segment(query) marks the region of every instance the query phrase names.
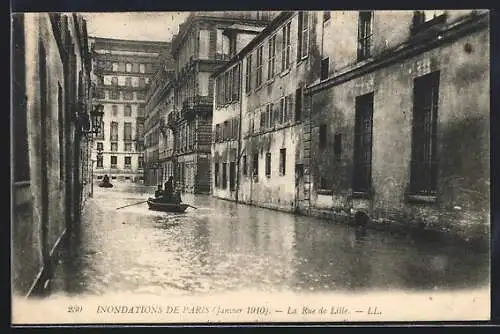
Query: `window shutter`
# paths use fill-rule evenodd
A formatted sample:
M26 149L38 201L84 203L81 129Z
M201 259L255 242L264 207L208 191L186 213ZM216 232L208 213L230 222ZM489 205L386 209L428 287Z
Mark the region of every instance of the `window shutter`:
M276 124L280 124L282 119L282 115L281 104L279 103L275 103L273 106L274 112L273 110L274 116L274 123Z
M295 95L291 94L287 97L287 104L288 102L287 108L287 112L286 116L285 121L291 121L293 120L294 110L294 96Z
M302 41L303 19L304 13L301 11L298 16L298 27L297 46L297 61L298 63L301 59L302 49Z

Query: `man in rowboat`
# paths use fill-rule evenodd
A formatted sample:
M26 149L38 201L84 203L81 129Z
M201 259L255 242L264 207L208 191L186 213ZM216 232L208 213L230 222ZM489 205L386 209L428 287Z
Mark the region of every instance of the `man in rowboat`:
M155 192L155 198L157 198L157 199L164 196L164 192L162 188L162 185L160 184L158 184L158 187L156 191Z

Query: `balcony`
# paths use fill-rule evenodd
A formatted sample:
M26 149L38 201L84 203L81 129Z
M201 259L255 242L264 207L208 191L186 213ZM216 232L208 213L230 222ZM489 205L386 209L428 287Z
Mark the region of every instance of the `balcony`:
M190 120L194 118L197 114L211 114L213 105L213 101L212 97L208 96L198 96L200 95L187 99L183 104L183 108L182 112L183 116L186 120Z

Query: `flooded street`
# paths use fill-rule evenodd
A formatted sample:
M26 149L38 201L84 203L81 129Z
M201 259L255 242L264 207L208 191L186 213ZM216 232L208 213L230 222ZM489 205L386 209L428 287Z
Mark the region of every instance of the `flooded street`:
M487 250L470 249L467 244L440 238L429 239L421 236L395 235L382 231L362 230L325 220L294 215L220 200L207 196L183 194L183 201L196 207L179 214L150 211L145 203L120 209L115 208L145 200L154 191L154 187L117 183L113 189L94 188L94 197L87 200L81 227L75 231L57 269L52 285L53 294L80 294L97 295L109 293L150 293L156 295L183 295L201 293L212 293L256 289L267 292L282 291L356 291L398 289L412 290L437 289L443 290L482 287L489 282L489 254Z

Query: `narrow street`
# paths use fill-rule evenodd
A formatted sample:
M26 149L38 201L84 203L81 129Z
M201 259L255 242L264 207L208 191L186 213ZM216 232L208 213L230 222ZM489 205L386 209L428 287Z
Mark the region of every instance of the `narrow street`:
M75 231L58 267L52 283L53 294L99 295L109 293L150 293L156 295L176 295L223 292L251 288L269 292L280 291L358 291L380 289L404 289L408 290L474 288L488 283L488 267L489 255L487 251L473 250L455 241L413 236L393 235L386 232L369 230L362 231L353 227L308 217L298 217L290 214L228 202L207 196L183 195L183 201L197 207L188 209L184 215L150 211L145 203L116 210L121 206L138 202L147 198L155 188L119 182L111 189L94 187L94 197L88 200L80 229Z

